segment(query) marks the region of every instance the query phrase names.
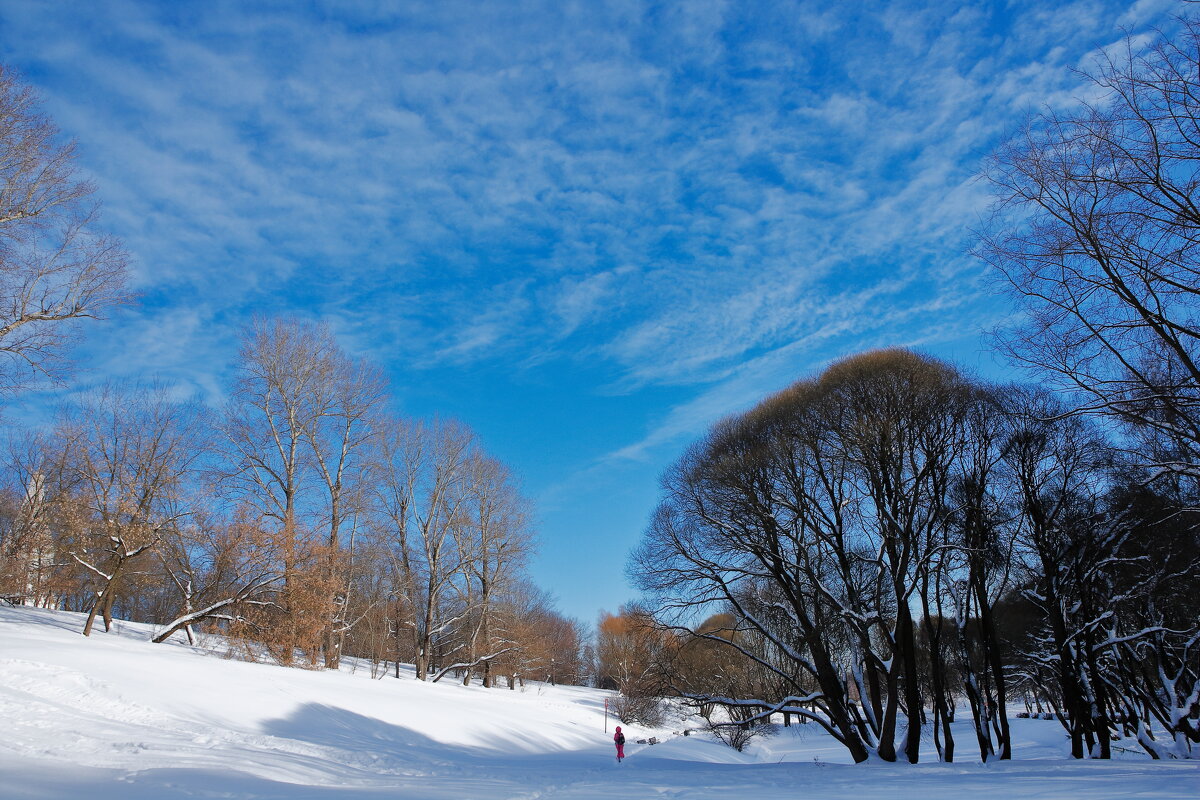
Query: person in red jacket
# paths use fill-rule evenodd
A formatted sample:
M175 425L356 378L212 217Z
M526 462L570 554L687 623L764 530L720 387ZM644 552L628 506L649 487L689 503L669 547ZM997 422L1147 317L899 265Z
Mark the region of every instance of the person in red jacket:
M624 751L623 749L625 741L624 735L621 731L621 726L616 726L614 737L613 736L616 748L617 761L620 762L624 759Z

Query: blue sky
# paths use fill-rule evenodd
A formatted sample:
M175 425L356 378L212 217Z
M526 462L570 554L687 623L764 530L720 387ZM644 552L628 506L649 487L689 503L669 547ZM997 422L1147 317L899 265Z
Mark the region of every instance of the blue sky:
M543 546L533 571L566 613L588 621L633 597L622 568L654 505L660 471L713 422L843 355L878 346L912 345L991 377L1004 374L980 334L1012 313L997 286L965 250L989 198L974 177L981 158L1037 107L1060 107L1086 91L1070 72L1121 41L1123 29L1139 37L1183 8L1170 0L988 3L826 2L200 2L5 0L0 5L0 58L42 91L46 110L80 146L80 162L101 189L105 227L125 239L143 302L91 330L79 353L81 383L113 376L162 376L217 403L234 359L238 329L252 315L292 314L328 320L345 348L385 365L402 411L460 417L518 472L537 505Z

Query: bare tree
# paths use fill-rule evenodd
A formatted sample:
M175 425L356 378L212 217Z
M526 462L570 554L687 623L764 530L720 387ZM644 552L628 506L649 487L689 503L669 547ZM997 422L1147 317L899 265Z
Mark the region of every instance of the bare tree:
M464 671L464 684L469 684L473 669L481 667L483 686L493 686L492 662L515 645L509 639L498 636L494 621L496 600L512 581L521 575L525 561L533 546L526 503L516 488L512 474L502 462L476 451L471 457L466 473L466 499L463 524L455 528L464 571L464 606L467 611L466 628L466 657L456 665Z
M951 366L904 351L879 351L840 361L817 380L801 381L742 416L722 422L663 478L665 496L633 561L640 585L658 599L662 611L687 617L699 611L729 611L737 618L740 637L698 632L702 638L733 649L774 677L760 685L777 696L711 698L702 692L692 697L695 702L715 702L730 709L755 708L747 722L781 711L818 722L861 762L873 751L885 760L917 760L924 703L920 690L914 607L940 615L949 552L947 500L962 446L971 388ZM952 704L944 686L934 700L947 715ZM929 656L940 671L943 649L935 648ZM943 757L952 753L946 724ZM899 732L900 715L907 717L906 732Z
M1021 135L995 152L984 171L997 200L976 251L1006 278L1026 312L1024 323L999 334L1006 351L1074 395L1067 405L1041 393L1014 393L1003 463L1020 506L1016 543L1026 562L1024 610L1040 627L1019 637L1020 679L1056 705L1077 757L1109 757L1111 735L1121 728L1153 757L1189 757L1200 737L1194 722L1200 668L1194 609L1179 593L1196 570L1194 531L1168 554L1150 532L1196 508L1200 468L1200 213L1195 199L1200 177L1200 21L1180 18L1176 31L1144 46L1130 38L1120 52L1106 53L1085 76L1097 100L1034 116ZM1148 523L1106 486L1114 454L1097 432L1060 417L1083 413L1106 419L1122 434L1123 458L1137 467L1142 492L1150 484L1176 504ZM1154 730L1168 732L1169 745L1155 738Z
M1011 758L1012 749L1007 710L1008 685L995 611L996 602L1013 588L1013 534L1008 506L1013 485L1000 476L1003 447L1011 422L1001 403L1002 391L980 388L972 396L965 422L965 445L959 454L960 466L951 494L950 540L954 546L952 554L956 561L949 575L958 658L957 668L970 709L982 761L996 754L1001 760Z
M1195 718L1200 701L1200 623L1194 602L1178 591L1195 587L1199 559L1194 540L1194 521L1182 519L1185 535L1165 536L1161 522L1181 515L1153 513L1139 521L1135 506L1111 490L1108 446L1087 419L1065 415L1063 403L1044 392L1010 392L1008 398L1013 419L1003 456L1017 495L1020 524L1015 538L1025 571L1023 597L1037 613L1020 654L1019 670L1057 704L1075 758L1110 758L1112 734L1122 730L1154 757L1192 758L1200 737ZM1156 738L1155 730L1166 733L1166 742Z
M984 171L997 200L992 217L981 234L977 253L1007 279L1026 312L1026 322L999 337L1007 353L1078 395L1077 408L1128 423L1142 442L1130 450L1155 475L1174 473L1200 478L1200 210L1195 201L1200 179L1200 22L1183 19L1177 40L1162 39L1143 52L1130 40L1120 57L1104 57L1088 77L1100 98L1061 114L1047 111L1033 118L1022 135L997 150Z
M309 574L299 564L309 556L311 530L316 524L313 505L310 437L318 424L320 410L313 401L327 396L334 345L326 329L289 320L257 320L243 334L239 377L223 422L226 455L219 479L228 495L254 509L280 543L283 580L279 609L285 631L279 655L288 663L300 641L323 640L324 622L314 634L311 619L301 625L300 618L313 610L302 607L301 598L310 599Z
M162 643L179 630L184 631L190 644L195 642L192 626L208 622L220 622L228 631L229 625L246 622L242 612L248 607L274 605L273 596L282 577L276 542L241 513L229 521L209 514L197 514L186 524L172 526L159 541L155 551L178 594L177 616L151 641Z
M310 401L313 411L303 432L310 447L317 480L324 490L325 509L322 517L328 534L326 538L328 557L325 580L335 588L323 637L324 661L326 668L338 669L343 639L351 623L345 614L352 577L353 537L348 551L343 559L343 530L349 522L352 531L366 499L370 447L376 434L373 424L386 397L386 382L377 367L364 361L351 359L330 341L321 348L327 360L323 379L314 388Z
M839 418L828 434L838 440L840 453L847 459L855 507L860 508L863 538L874 554L870 568L879 576L875 582L890 592L886 607L894 617L893 625L880 631L888 644L880 668L887 664L888 698L881 723L881 755L887 759L895 717L901 702L908 720L902 746L910 763L918 762L923 703L917 679L917 644L910 606L919 599L927 618L931 612L931 591L938 591L938 560L945 555L944 525L947 517L947 496L963 439L963 424L969 390L949 366L900 351L883 351L849 359L830 368L821 380L832 388ZM948 721L943 712L943 745L953 752ZM940 707L947 700L943 695L934 699ZM929 655L936 660L941 652L936 649Z
M62 372L64 352L76 330L75 321L100 317L110 309L131 299L125 288L127 257L119 241L95 231L99 205L92 201L93 187L75 176L75 144L61 142L58 130L38 108L38 98L10 69L0 65L0 355L0 392L13 392L40 376L55 377Z
M424 425L397 417L387 417L379 420L374 469L375 480L371 505L373 528L389 563L388 580L391 603L390 626L395 645L392 651L396 678L400 676L400 664L406 649L416 664L422 641L417 622L417 609L426 584L418 558L419 532L415 519L422 483L422 468L427 457L428 443Z
M691 447L663 479L664 497L632 562L638 585L657 600L656 613L668 621L677 616L682 624L699 612L712 613L728 609L739 621L738 628L755 630L787 657L782 667L719 631L697 631L695 635L718 646L728 647L767 670L774 670L789 689L779 698L736 698L702 687L684 696L699 704L746 705L812 718L847 748L856 762L865 761L875 742L869 727L854 715L843 678L851 665L830 648L827 633L837 626L837 609L820 592L838 574L827 553L845 553L847 563L853 556L841 543L848 537L846 483L837 476L838 465L817 457L817 418L811 411L819 394L815 384L806 381L769 400L756 412L718 424L705 440ZM848 581L838 601L868 621L879 617L875 605L857 597L858 583ZM878 703L863 702L864 712L873 713ZM862 698L874 700L879 694L863 692Z
M199 452L193 407L172 401L166 388L109 385L85 397L59 427L67 455L66 466L76 493L67 513L74 513L80 535L70 555L95 578L97 587L83 633L90 635L97 614L103 614L106 630L111 628L114 600L124 581L167 531L189 512L179 504L181 489Z
M438 647L466 614L463 606L451 609L446 600L463 573L463 561L455 534L458 527L466 524L467 474L475 442L473 433L460 423L436 421L429 424L394 421L383 429L380 462L376 474L378 522L391 542L398 607L397 638L406 627L411 638L417 677L422 680L441 677L436 661L449 654Z

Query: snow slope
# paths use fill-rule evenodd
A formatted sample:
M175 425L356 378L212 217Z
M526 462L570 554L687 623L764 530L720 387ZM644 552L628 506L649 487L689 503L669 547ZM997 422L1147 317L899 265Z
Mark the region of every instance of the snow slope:
M1200 763L1156 763L1137 756L1111 762L1075 762L1067 758L1061 728L1054 722L1015 719L1019 760L1002 764L848 765L843 751L812 725L794 726L740 754L700 736L673 737L669 731L629 730L628 760L615 764L610 736L604 732L603 692L575 687L530 686L524 691L422 683L411 678L372 680L366 671L316 672L235 661L178 643L151 645L149 627L121 622L113 633L82 638L80 615L23 608L0 608L0 798L119 800L182 798L393 799L566 800L676 798L729 800L732 792L756 798L945 798L982 797L1189 798L1200 796ZM652 748L631 741L651 733L668 740ZM964 729L959 752L965 757L970 736Z

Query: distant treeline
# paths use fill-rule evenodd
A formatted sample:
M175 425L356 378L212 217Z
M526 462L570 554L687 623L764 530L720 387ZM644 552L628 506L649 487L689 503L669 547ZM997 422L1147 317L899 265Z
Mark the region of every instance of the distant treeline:
M375 366L341 352L324 326L268 319L247 328L229 401L220 411L175 397L166 386L110 385L81 394L63 408L53 429L15 436L5 468L6 487L0 497L0 595L13 602L89 612L83 632L89 635L97 618L109 626L114 616L162 625L157 642L177 632L193 640L196 629L220 631L246 655L336 668L344 654L370 660L380 675L390 664L414 663L418 678L437 680L450 672L491 685L503 675L510 686L527 678L575 682L586 676L581 625L560 615L528 578L524 566L536 543L527 505L509 468L486 452L469 428L453 421L409 419L392 414L386 384Z

